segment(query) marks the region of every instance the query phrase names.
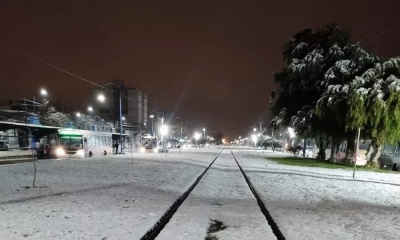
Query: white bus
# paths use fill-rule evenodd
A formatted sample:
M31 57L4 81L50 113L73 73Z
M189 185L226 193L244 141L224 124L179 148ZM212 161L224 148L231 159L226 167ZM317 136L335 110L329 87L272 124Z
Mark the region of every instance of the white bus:
M77 157L84 158L112 154L113 150L113 145L112 134L111 132L89 131L85 130L69 129L59 129L55 139L56 143L52 148L53 154L57 157Z

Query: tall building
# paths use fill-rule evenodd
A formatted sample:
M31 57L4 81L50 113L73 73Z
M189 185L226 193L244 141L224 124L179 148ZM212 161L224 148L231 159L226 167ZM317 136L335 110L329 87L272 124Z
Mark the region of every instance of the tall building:
M93 88L89 90L89 105L93 107L93 114L97 115L107 121L119 122L120 118L120 92L121 96L122 116L125 118L124 123L131 125L147 125L147 95L135 88L125 87L122 81L117 81L112 84L107 85L107 88ZM98 97L101 93L104 97L104 101L99 101Z

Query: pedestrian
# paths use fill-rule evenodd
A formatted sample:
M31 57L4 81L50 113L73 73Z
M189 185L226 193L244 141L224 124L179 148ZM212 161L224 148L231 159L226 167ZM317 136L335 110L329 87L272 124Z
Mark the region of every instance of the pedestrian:
M118 154L118 150L119 144L117 141L115 145L116 149L116 154Z
M45 148L45 152L46 158L50 158L50 148L48 144L46 144Z

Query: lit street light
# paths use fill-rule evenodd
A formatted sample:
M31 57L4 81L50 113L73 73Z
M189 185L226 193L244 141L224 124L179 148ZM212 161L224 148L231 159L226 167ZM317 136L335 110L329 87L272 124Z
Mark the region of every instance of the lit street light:
M119 84L113 83L108 83L104 85L114 85L118 87L119 91L119 113L120 131L120 136L121 152L122 154L123 134L123 125L122 120L123 122L122 115L122 99L121 86ZM102 93L100 94L97 97L99 101L103 102L105 101L105 97ZM118 152L118 149L117 150Z
M79 113L76 113L76 115L77 117L81 117L81 113L77 112Z
M43 96L47 96L47 94L48 94L46 89L41 89L40 94Z
M162 149L164 149L164 136L168 134L168 127L166 125L162 125L160 128L160 133L162 137Z
M253 139L255 149L256 149L257 137L257 135L253 134L252 137L252 141Z
M256 132L257 130L257 128L254 128L253 131Z
M90 106L89 105L88 110L89 112L93 112L93 108Z
M122 117L122 120L125 121L127 119L124 117Z
M40 95L44 97L47 96L48 92L44 89L41 89L40 91ZM33 96L33 100L34 112L35 114L36 107L36 103L37 105L35 98L35 96Z
M100 102L104 102L105 101L105 97L102 93L98 95L98 99Z

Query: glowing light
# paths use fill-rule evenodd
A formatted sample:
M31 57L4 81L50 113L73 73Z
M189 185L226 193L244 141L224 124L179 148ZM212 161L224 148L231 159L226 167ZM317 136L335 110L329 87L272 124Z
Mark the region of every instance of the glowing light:
M80 150L78 150L76 154L80 156L84 156L84 152L81 148Z
M157 147L153 149L153 152L157 153L159 149L158 147Z
M166 125L162 125L160 128L160 133L163 135L167 135L168 133L168 127Z
M89 113L90 112L94 111L93 110L93 109L90 105L88 108Z
M124 117L122 117L122 120L125 121L127 119Z
M47 92L45 89L41 89L40 94L43 96L47 96L48 93Z
M140 150L141 153L145 153L146 149L143 147L141 147Z
M255 128L252 130L255 132L258 130Z
M293 128L289 127L288 130L290 138L294 138L296 135Z
M99 94L98 97L98 99L100 102L104 102L105 100L105 96L103 94Z
M154 115L151 115L148 117L153 118L154 118Z
M195 132L194 138L197 140L199 140L201 136L201 134L197 132Z
M56 151L57 156L61 156L65 154L65 151L61 148L57 148Z
M78 112L77 114L76 112L76 116L79 117L82 115Z

